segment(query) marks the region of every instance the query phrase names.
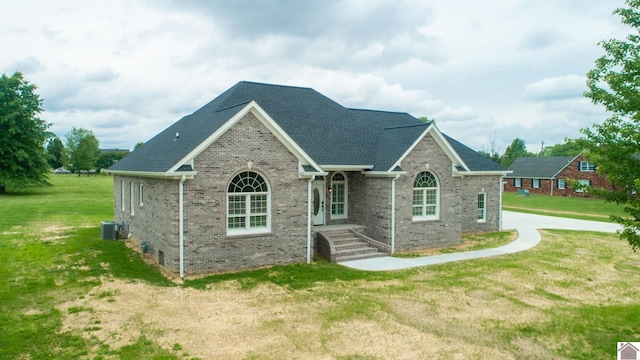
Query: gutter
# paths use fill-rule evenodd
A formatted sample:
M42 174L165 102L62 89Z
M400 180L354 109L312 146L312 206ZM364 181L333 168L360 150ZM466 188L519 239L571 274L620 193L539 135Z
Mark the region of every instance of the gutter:
M180 266L180 278L184 280L184 182L186 181L186 177L187 176L183 175L179 183L179 250L180 254L179 258Z
M503 230L502 221L503 223L503 212L502 208L503 202L504 180L506 174L504 172L500 178L499 199L499 224L498 222L499 227L498 230L501 231Z
M396 174L396 176L392 179L391 188L391 235L390 233L391 241L391 253L392 255L395 251L395 216L396 218L395 211L395 184L396 180L400 177L400 174Z
M315 179L315 175L309 179L308 184L308 209L307 213L308 217L307 222L307 263L311 263L311 243L312 209L312 183Z

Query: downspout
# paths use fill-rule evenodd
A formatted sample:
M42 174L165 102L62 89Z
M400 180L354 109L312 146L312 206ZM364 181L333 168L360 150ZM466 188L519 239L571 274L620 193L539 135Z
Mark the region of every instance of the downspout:
M179 183L179 240L180 262L180 278L184 280L184 182L186 181L186 177L187 176L183 175Z
M503 173L500 178L499 199L499 227L499 231L503 230L502 226L502 222L503 218L502 209L504 185L504 178L506 175L506 173Z
M397 179L398 179L400 175L396 174L394 178L392 179L391 190L391 254L395 253L395 211L395 183Z
M308 180L308 210L307 233L307 263L311 263L311 238L312 216L312 183L315 179L315 174Z

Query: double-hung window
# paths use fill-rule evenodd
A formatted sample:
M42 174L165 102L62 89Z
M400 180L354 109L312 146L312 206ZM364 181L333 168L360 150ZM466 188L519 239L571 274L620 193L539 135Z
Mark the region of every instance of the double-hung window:
M486 193L478 193L477 202L477 222L482 223L486 222Z
M227 194L227 233L231 235L238 234L265 233L270 231L270 197L269 186L263 177L258 173L251 171L243 171L235 176L231 181L228 187Z
M124 212L126 208L125 197L126 190L125 187L125 182L123 179L120 183L121 194L121 210Z
M413 194L413 220L424 220L439 219L439 187L437 178L433 173L426 171L421 173L414 179Z
M541 179L536 178L532 179L532 188L540 188L540 180Z
M586 161L580 161L579 166L579 171L586 172L590 172L595 171L595 165Z
M575 188L575 192L581 193L585 191L585 189L581 187L584 186L589 186L591 185L591 181L586 179L580 179L576 182L580 185L576 190Z
M522 187L522 178L514 178L514 187L518 188Z
M134 182L131 182L130 185L130 214L133 215L135 214L135 205L134 190L134 186L135 186Z
M565 189L566 189L566 179L558 179L557 182L557 188L562 190Z

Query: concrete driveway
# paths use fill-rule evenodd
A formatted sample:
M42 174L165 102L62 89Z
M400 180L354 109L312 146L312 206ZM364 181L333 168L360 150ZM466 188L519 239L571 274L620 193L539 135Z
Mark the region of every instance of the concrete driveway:
M516 229L519 237L511 243L497 248L438 255L407 259L403 258L385 257L342 262L341 265L361 270L378 271L398 270L421 266L473 259L507 254L527 250L537 245L541 239L538 229L555 229L609 232L611 233L621 229L620 225L610 223L563 218L507 211L503 211L503 229Z

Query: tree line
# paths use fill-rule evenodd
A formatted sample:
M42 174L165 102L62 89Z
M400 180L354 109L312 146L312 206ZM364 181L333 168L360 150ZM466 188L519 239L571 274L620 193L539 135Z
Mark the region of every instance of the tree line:
M53 135L48 139L45 154L48 163L52 169L64 168L79 174L95 170L96 172L110 167L129 153L129 150L109 149L100 149L99 142L91 130L73 127L71 131L65 136L65 144L58 136Z
M542 145L541 151L537 153L532 153L527 150L525 141L519 138L515 138L512 142L505 150L505 151L501 156L495 149L494 145L490 151L477 151L482 155L507 168L519 157L544 157L567 156L576 156L585 150L583 149L576 139L565 139L563 143L545 147Z

